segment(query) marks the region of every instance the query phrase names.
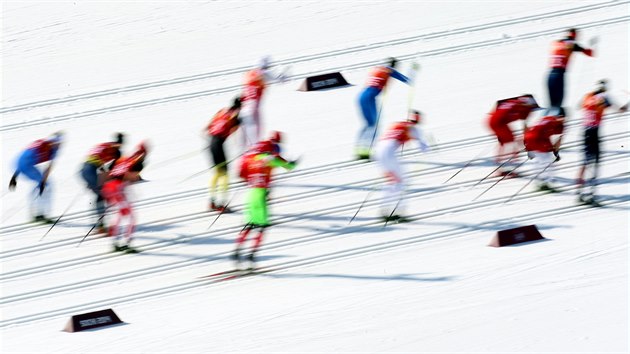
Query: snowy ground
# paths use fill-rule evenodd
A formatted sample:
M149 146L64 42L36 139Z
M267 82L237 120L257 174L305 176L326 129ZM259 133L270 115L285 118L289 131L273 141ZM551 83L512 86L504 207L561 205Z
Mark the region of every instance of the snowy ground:
M576 205L573 184L581 156L578 101L597 79L610 78L613 97L620 103L628 101L628 1L467 2L298 2L7 2L2 4L2 100L1 293L1 349L3 353L134 353L283 352L628 353L628 241L630 197L628 114L610 114L602 129L604 151L599 192L605 208L597 209ZM270 87L262 107L266 128L286 132L285 155L302 160L295 172L278 172L271 210L275 224L267 233L260 264L280 270L219 284L199 277L230 268L229 255L242 222L243 186L233 178L234 214L224 215L208 230L216 215L206 211L208 173L189 178L208 167L201 130L210 117L237 93L243 72L268 53L283 68L290 67L291 81ZM528 186L511 201L507 200L530 179L504 180L473 202L496 178L474 185L492 170L493 140L483 122L495 100L528 92L547 105L544 84L549 43L571 25L583 29L581 43L598 36L595 59L574 55L568 74L566 105L571 114L561 160L555 167L562 194L543 195ZM355 102L368 68L389 56L401 57L403 73L414 59L423 65L414 89L394 81L383 98L383 125L404 118L409 103L426 113L425 128L437 145L426 155L407 147L403 156L408 178L407 212L413 223L385 226L377 222L379 193L372 193L354 221L348 223L370 191L383 183L376 164L351 161L353 141L361 123ZM135 241L142 254L121 256L110 253L111 240L91 237L76 247L95 220L77 171L87 150L97 142L106 141L115 130L128 133L127 151L144 138L151 146L144 182L131 188L139 223ZM31 141L62 129L67 137L52 175L55 216L70 207L64 219L43 239L48 227L29 224L26 199L30 186L23 178L13 194L6 189L16 155ZM127 324L74 334L61 331L71 315L111 307ZM498 230L535 223L547 241L500 248L486 247ZM308 94L295 90L307 75L339 70L353 86ZM227 144L232 156L239 155L237 137ZM472 159L476 160L450 181L443 183ZM531 177L529 163L522 170Z

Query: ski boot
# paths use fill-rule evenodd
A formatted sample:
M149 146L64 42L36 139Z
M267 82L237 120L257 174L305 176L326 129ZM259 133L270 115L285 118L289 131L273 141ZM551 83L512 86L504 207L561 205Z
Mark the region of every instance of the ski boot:
M233 210L231 209L226 205L217 205L215 209L215 210L220 212L223 213L233 213Z
M538 186L538 190L540 191L552 193L555 193L560 192L555 188L546 183L543 183Z
M46 217L43 215L39 215L35 216L33 221L36 222L40 222L46 224L53 224L54 222L55 221L51 219Z
M114 244L114 247L113 251L116 252L126 252L128 248L128 246L126 245L122 245Z
M256 257L254 251L247 256L247 261L249 262L249 266L246 269L246 271L251 272L255 271L256 267Z
M578 203L580 203L586 205L590 205L596 207L601 207L601 204L595 199L593 195L589 194L580 194L578 198Z
M141 252L136 248L132 247L128 245L126 245L125 247L124 253L129 254L136 254Z

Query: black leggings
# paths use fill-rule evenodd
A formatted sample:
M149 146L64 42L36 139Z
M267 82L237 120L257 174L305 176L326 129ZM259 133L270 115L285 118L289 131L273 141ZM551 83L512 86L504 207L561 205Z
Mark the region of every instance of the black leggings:
M561 107L563 102L564 94L564 77L565 71L562 69L552 69L549 75L547 83L548 88L549 96L550 107Z
M598 127L587 127L584 132L584 164L595 163L599 163L600 155L600 141L598 131Z
M213 163L213 167L215 167L220 171L227 172L227 164L224 150L223 146L225 139L216 136L212 136L210 144L210 150L211 158Z

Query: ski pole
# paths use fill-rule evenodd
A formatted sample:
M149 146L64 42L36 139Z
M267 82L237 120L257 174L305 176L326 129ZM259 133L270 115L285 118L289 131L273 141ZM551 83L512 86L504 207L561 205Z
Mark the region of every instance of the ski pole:
M505 179L508 175L506 175L508 174L504 175L497 181L472 200L473 201L477 200L480 197L491 189L500 182ZM526 158L525 160L515 167L512 171L514 171L520 167L526 162L528 161Z
M368 152L369 151L371 151L375 140L376 139L377 131L379 123L381 117L384 104L387 97L387 90L383 90L385 91L383 94L383 99L381 100L381 104L378 111L374 128L373 136L372 136L369 148Z
M479 153L472 159L469 161L461 168L454 174L450 177L444 182L442 183L444 184L448 182L460 173L467 167L469 166L482 155L486 153L488 149L489 148L486 148Z
M214 225L221 215L223 215L225 211L232 202L236 195L239 193L235 192L234 192L224 207L219 213L216 217L208 227L207 230L210 230L213 225Z
M532 178L522 187L507 200L504 203L504 204L509 202L510 201L517 195L526 187L533 181L536 179L543 173L554 163L559 159L557 158L550 163L541 171L539 172Z
M108 209L108 206L105 210L105 211L98 219L90 229L80 241L77 245L78 248L87 237L96 227L103 219Z
M79 191L74 197L71 202L58 218L55 221L50 227L45 234L41 237L39 241L41 242L57 224L64 215L68 212L71 207L82 193L82 191Z
M505 161L499 165L499 166L494 169L487 175L470 188L472 189L481 183L497 171L506 164L510 162L513 159L519 154L524 151L526 150L524 149L521 150L515 154L514 154ZM514 168L513 172L515 170Z
M165 160L160 162L154 163L147 167L147 169L152 169L161 167L166 166L175 161L178 161L192 157L209 149L210 148L206 147L200 150L197 150L184 154Z
M348 224L349 225L356 217L363 206L367 201L374 190L375 189L371 189L367 194L363 201L353 216L350 220Z
M201 171L195 173L187 177L180 181L180 183L191 179L201 175L211 170L216 167L220 167L228 164L233 162L245 154L243 153L242 153L237 156L227 161L221 163L215 164L212 166L208 168Z
M402 194L401 196L398 200L395 206L389 215L387 219L386 219L383 227L386 227L390 219L391 219L399 205L402 199Z

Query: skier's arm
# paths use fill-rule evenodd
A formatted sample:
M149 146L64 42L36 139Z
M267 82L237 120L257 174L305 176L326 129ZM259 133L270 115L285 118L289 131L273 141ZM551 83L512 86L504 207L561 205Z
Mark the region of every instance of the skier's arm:
M271 69L267 69L263 70L263 74L265 82L269 83L270 82L284 82L287 80L288 76L288 66L283 72L277 73Z
M431 150L429 144L420 128L414 127L416 128L410 129L410 135L412 139L416 139L418 142L420 151L422 152L426 152Z
M581 52L588 56L592 57L593 55L593 50L588 48L581 47L579 44L575 43L574 42L573 51L577 52Z
M44 172L43 177L39 185L38 184L39 190L39 194L42 195L46 185L46 183L52 168L54 160L50 160L50 162L48 166Z
M296 161L288 161L283 158L283 157L276 155L269 161L270 166L275 167L282 167L288 170L291 170L295 168L297 163Z
M390 76L393 78L405 83L409 84L411 81L409 78L398 71L392 68L390 68L391 72Z

